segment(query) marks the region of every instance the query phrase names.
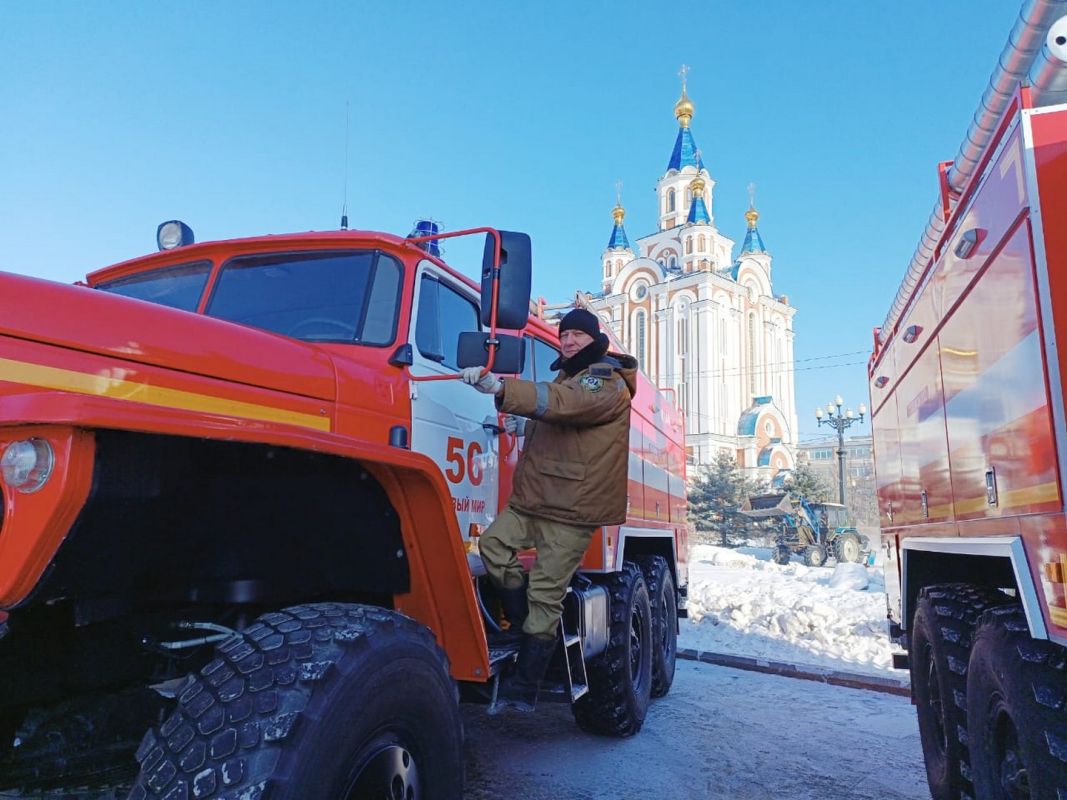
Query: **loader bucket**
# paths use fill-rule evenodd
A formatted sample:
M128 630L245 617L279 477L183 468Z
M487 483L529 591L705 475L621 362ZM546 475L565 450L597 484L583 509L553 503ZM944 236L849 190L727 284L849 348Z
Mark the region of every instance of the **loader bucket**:
M773 493L751 496L746 499L739 510L743 514L752 518L761 519L786 516L795 513L791 497L788 493Z

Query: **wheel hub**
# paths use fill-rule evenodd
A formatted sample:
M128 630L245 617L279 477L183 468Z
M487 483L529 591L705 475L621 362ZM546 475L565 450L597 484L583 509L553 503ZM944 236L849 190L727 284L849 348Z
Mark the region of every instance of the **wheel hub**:
M636 606L631 614L630 637L630 674L635 688L640 687L643 631L643 621Z
M400 744L393 743L381 745L367 756L355 777L351 786L344 796L345 800L360 800L364 798L372 798L384 800L418 800L421 796L421 786L417 764L409 751Z
M947 752L948 743L946 730L944 725L943 706L940 691L939 678L931 647L926 647L923 654L928 666L927 673L928 706L930 710L936 730L937 738L941 752Z

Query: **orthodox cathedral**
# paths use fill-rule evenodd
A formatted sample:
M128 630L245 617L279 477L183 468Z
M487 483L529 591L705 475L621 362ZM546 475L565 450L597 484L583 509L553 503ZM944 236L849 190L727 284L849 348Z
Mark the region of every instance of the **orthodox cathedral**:
M784 295L775 295L772 286L772 261L757 227L759 215L752 201L746 214L747 230L737 258L732 257L735 242L717 229L713 212L714 181L706 168L690 127L695 107L686 94L683 71L683 92L673 111L680 126L665 173L657 181L658 225L655 232L630 241L624 226L625 211L620 200L612 212L615 224L601 260L602 290L587 296L587 304L637 360L642 370L661 388L672 389L686 417L688 461L696 465L712 463L719 451L728 451L752 478L772 479L793 468L797 438L792 319L795 312Z

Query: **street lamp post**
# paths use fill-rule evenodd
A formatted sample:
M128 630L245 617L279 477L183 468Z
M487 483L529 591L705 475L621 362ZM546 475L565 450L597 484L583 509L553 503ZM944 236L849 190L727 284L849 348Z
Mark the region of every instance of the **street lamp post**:
M822 407L816 409L815 414L818 424L829 426L837 431L839 447L837 451L839 463L839 501L841 505L845 505L845 464L844 431L853 424L857 422L862 422L867 410L865 405L861 403L858 408L858 419L850 408L842 412L843 398L838 394L831 403L827 403L825 417Z

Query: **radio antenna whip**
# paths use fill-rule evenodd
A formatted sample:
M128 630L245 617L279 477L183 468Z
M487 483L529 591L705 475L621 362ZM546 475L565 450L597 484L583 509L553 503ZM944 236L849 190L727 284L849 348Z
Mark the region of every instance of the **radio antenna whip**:
M346 101L346 123L345 146L345 159L343 187L343 200L341 222L341 230L348 230L347 204L348 157L349 155L349 141L350 137L349 133L350 121L350 101Z

